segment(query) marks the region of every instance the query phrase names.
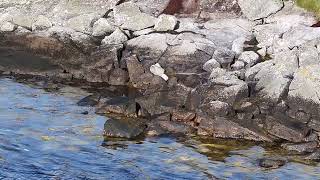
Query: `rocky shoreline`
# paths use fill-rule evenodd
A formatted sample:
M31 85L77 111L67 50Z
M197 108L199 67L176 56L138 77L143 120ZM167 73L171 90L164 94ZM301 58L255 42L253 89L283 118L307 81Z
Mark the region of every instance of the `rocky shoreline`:
M120 1L112 0L76 1L53 0L55 1L5 1L0 3L0 72L5 75L12 74L25 74L69 81L79 80L91 83L105 83L115 87L124 86L135 90L133 94L111 98L103 98L103 94L88 97L82 101L80 105L93 105L97 107L97 113L106 114L119 114L128 117L106 123L106 135L130 138L143 134L158 135L165 133L197 134L211 137L241 139L257 141L292 143L283 145L284 147L304 153L310 153L311 158L320 157L318 149L320 126L320 73L320 28L313 26L319 22L313 15L295 6L293 1L245 0L231 1L207 0L195 1L190 10L186 4L174 11L180 12L176 16L163 14L171 1L144 0ZM128 128L122 132L116 131L119 126Z

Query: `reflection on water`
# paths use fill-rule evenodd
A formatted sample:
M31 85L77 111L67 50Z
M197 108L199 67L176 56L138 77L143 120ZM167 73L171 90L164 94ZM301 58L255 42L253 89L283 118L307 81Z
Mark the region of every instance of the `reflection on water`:
M246 142L201 139L197 137L182 138L172 137L155 137L132 141L103 139L102 133L106 117L95 115L93 109L75 106L78 100L84 97L87 93L76 88L65 87L57 92L47 92L34 86L17 83L12 80L1 78L0 84L0 179L211 179L215 177L223 179L254 179L258 178L273 179L287 179L291 178L302 179L320 179L320 166L312 166L291 162L279 169L269 170L262 169L257 166L257 159L272 153L271 148L263 148L255 144ZM88 111L89 115L82 115L83 111Z

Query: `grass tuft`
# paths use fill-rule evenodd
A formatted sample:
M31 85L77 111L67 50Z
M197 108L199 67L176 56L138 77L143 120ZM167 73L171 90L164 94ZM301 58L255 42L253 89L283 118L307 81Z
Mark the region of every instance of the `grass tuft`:
M309 11L315 12L318 16L319 18L320 16L320 0L296 0L297 5Z

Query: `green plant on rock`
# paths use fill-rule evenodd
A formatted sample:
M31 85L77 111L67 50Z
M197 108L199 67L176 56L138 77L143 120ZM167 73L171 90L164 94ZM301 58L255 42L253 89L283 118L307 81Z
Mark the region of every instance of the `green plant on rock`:
M296 0L297 5L309 11L315 12L319 17L320 15L320 0Z

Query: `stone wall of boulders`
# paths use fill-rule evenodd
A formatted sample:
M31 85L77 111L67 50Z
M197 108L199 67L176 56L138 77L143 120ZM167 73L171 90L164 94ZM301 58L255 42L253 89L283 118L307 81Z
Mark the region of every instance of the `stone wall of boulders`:
M142 0L122 1L118 0L72 1L57 0L47 1L9 1L1 0L0 5L0 48L13 48L51 57L51 63L59 66L60 70L52 72L38 72L24 71L23 67L10 69L2 65L0 59L0 70L4 73L13 72L46 75L69 79L84 79L90 82L104 82L114 85L127 85L138 89L139 96L118 100L106 100L98 105L98 113L118 113L131 117L145 117L153 120L146 126L148 132L155 134L162 132L186 133L195 132L200 135L204 135L225 138L237 138L262 141L318 142L318 134L320 130L320 28L311 26L317 23L317 19L311 14L295 6L292 1L271 0L202 0L194 2L199 4L198 11L186 14L182 11L174 15L162 14L171 1L163 0Z

